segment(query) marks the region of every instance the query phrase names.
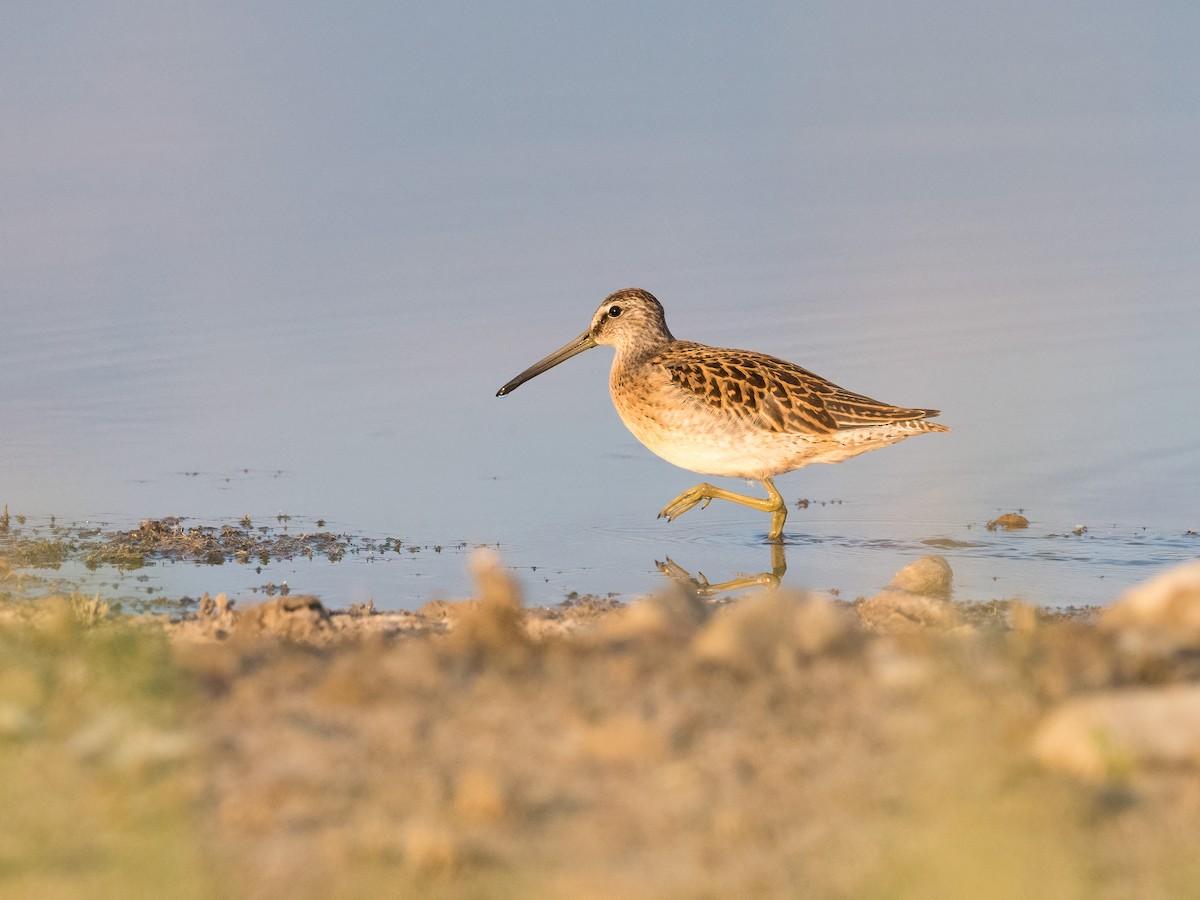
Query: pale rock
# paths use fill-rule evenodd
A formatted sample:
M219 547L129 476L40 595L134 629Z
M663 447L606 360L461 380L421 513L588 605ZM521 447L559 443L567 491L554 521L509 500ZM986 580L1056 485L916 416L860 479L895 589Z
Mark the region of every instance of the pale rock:
M1139 655L1166 656L1185 650L1200 649L1200 560L1175 567L1146 582L1127 591L1118 602L1104 611L1100 618L1100 628L1115 634L1123 651Z
M948 601L934 597L894 590L887 590L856 605L856 610L863 625L871 631L890 633L909 633L932 628L949 630L962 624L962 619L957 609Z
M899 570L888 587L895 590L937 598L948 598L952 589L953 572L947 560L941 555L931 554L922 557Z
M1093 781L1119 780L1146 766L1200 766L1200 685L1182 685L1162 688L1143 688L1106 692L1068 701L1051 711L1037 728L1033 738L1033 752L1044 766Z
M947 561L941 555L929 554L900 569L886 589L875 596L857 604L856 611L862 624L872 631L892 633L913 632L929 628L948 629L962 625L962 619L956 607L948 601L952 585L953 573Z

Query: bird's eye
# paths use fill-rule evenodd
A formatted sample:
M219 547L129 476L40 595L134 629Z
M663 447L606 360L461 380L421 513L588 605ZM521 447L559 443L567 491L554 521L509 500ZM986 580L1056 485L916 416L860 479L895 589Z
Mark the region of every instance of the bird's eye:
M616 305L612 305L608 311L609 318L615 318L619 316L622 312L622 307Z

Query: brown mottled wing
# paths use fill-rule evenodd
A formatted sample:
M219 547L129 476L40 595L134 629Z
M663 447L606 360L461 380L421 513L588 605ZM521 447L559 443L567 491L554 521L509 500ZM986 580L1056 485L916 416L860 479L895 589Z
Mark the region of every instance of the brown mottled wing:
M677 342L652 360L664 366L674 384L704 403L770 432L798 434L829 434L841 429L923 418L938 414L935 410L899 408L847 391L811 372L781 359L750 351L717 349L685 342Z
M838 422L826 407L825 398L820 390L824 383L810 373L782 360L749 351L719 350L701 345L677 342L656 358L666 369L675 385L709 406L762 429L777 433L829 434L837 430Z

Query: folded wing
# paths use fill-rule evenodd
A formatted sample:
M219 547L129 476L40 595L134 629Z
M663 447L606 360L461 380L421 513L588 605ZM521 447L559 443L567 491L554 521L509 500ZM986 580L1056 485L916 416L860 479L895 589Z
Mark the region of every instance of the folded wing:
M846 390L815 374L785 360L751 351L719 350L686 342L677 342L655 359L667 370L674 385L705 404L754 426L773 433L827 435L840 430L928 418L938 415L938 410L896 407Z

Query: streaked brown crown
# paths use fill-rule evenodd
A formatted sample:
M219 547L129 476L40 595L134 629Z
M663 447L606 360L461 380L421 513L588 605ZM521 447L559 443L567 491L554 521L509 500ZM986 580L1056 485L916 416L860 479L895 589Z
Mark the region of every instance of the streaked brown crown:
M648 353L675 340L666 325L664 310L658 300L647 291L637 288L627 288L609 295L596 310L589 331L597 343L615 346L619 352Z

